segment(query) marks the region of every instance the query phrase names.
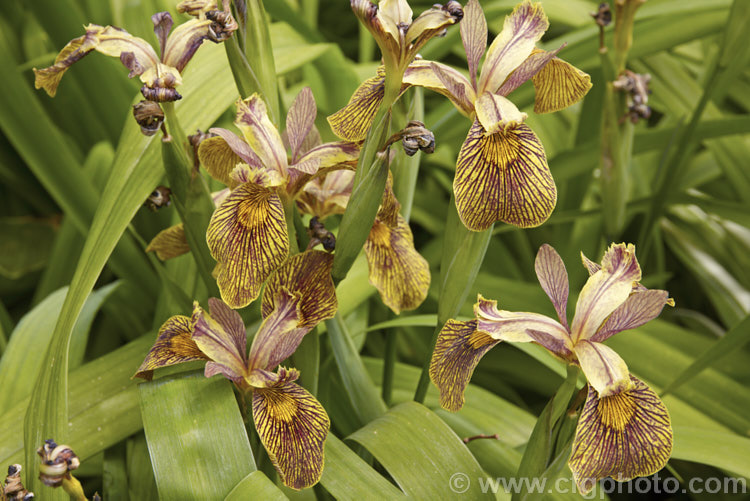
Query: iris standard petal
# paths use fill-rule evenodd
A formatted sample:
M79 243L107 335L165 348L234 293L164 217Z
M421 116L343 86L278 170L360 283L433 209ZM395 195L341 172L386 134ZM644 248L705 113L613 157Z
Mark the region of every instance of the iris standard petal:
M280 369L279 374L268 374L266 387L253 390L252 407L253 419L259 436L272 462L278 471L284 484L294 489L301 489L309 487L317 483L322 473L324 462L324 445L330 425L330 421L322 405L307 390L292 382L298 378L298 371Z
M432 381L440 391L440 403L443 408L455 412L461 409L464 403L464 392L479 361L486 352L500 342L483 332L477 330L477 320L466 322L450 319L440 331L431 360L429 374Z
M191 338L192 332L190 317L179 315L171 317L161 326L155 343L133 377L138 377L150 381L153 376L154 369L165 367L185 362L209 359L198 347Z
M146 248L146 252L156 252L157 257L163 261L177 257L191 251L185 235L184 224L180 224L167 228L159 232L151 241Z
M211 361L207 363L204 375L210 377L219 373L234 381L242 380L247 375L246 336L245 326L239 314L221 301L215 298L209 298L209 305L210 313L206 313L199 304L195 302L191 320L193 328L193 339L198 347Z
M280 135L268 116L266 105L257 93L244 100L238 100L235 124L242 132L247 143L261 161L262 165L267 168L273 168L286 177L288 164L286 150Z
M292 163L296 163L303 152L301 147L313 127L317 113L317 106L312 91L309 87L304 87L298 94L289 109L287 114L286 127L287 136L291 150L291 157Z
M274 309L265 318L253 340L248 360L248 374L255 369L268 370L273 370L285 359L289 357L296 349L304 336L310 329L297 329L298 324L301 319L300 296L291 293L284 287L274 293Z
M601 269L589 277L580 294L577 302L575 314L571 327L572 336L574 341L591 338L610 314L627 299L635 283L641 279L641 270L635 255L635 246L631 244L611 244L604 257Z
M383 67L378 67L377 75L364 81L356 90L345 107L327 117L330 126L335 135L346 141L361 141L365 139L384 96L385 82L385 71Z
M275 192L252 183L247 183L237 187L215 211L209 223L206 237L211 254L221 266L217 281L223 300L233 308L240 308L246 306L258 296L263 283L273 271L281 265L289 252L289 243L284 211L280 198Z
M478 84L479 95L485 91L496 92L511 73L515 69L530 55L536 44L547 30L549 23L540 3L532 3L528 0L524 0L505 20L501 33L494 39L487 52Z
M70 66L94 50L109 56L120 58L124 55L128 55L123 62L130 71L129 78L140 75L150 68L154 68L159 63L159 59L151 45L141 38L135 37L121 29L110 26L102 26L90 24L85 27L86 32L84 36L71 40L56 57L53 65L40 70L34 69L35 77L35 89L43 88L50 96L54 97L61 78Z
M401 41L400 26L409 26L412 22L413 11L406 0L383 0L378 3L378 11L377 16L385 30L392 36L395 41Z
M487 23L484 13L478 0L469 0L464 9L464 18L460 25L460 32L467 59L470 78L473 86L476 90L477 84L477 70L479 66L479 62L487 47Z
M338 305L333 281L331 277L331 271L333 264L333 255L323 251L311 250L289 257L268 280L262 299L261 311L265 319L276 309L276 296L280 290L284 289L300 298L300 307L301 317L297 327L313 327L323 320L331 318L335 315Z
M495 339L510 342L536 342L561 358L569 358L572 352L572 344L566 329L556 321L546 316L530 312L514 312L497 309L497 301L486 299L480 294L474 307L474 312L479 330L487 333Z
M397 215L397 227L392 228L376 219L364 247L368 263L370 283L378 289L382 300L394 313L398 314L403 310L411 310L417 308L425 299L429 288L430 280L429 264L414 248L413 236L408 224L402 216Z
M550 172L542 144L529 127L523 124L487 136L479 120L475 120L459 153L453 185L458 212L462 222L472 231L484 231L500 220L523 228L538 226L548 219L556 203L556 188Z
M634 292L616 309L611 314L595 334L591 337L592 341L601 342L622 331L636 328L645 324L657 317L661 312L664 306L672 301L668 296L668 291L654 289L641 292Z
M665 467L672 452L673 436L669 414L661 399L644 383L631 375L632 389L609 397L599 398L594 388L589 386L587 399L577 425L572 454L568 464L581 493L588 493L599 479L609 476L620 482L637 477L650 475Z
M624 360L613 350L604 344L581 339L574 347L575 354L588 382L597 392L601 398L628 390L631 386L628 368Z
M549 113L561 110L568 107L582 99L592 87L591 79L589 75L570 64L558 58L553 58L536 73L532 79L536 91L534 112L538 114Z
M561 324L567 329L568 325L567 316L566 312L569 293L569 286L568 275L564 264L561 258L554 248L547 244L545 244L540 247L535 260L535 271L541 286L551 301L556 311Z

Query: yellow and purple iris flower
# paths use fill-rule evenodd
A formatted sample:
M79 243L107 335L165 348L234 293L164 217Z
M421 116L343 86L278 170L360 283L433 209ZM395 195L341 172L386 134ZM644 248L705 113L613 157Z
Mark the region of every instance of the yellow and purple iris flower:
M330 424L327 414L315 397L294 382L299 376L298 370L279 367L280 363L292 355L302 340L318 323L335 315L337 304L334 285L330 275L333 259L329 253L313 250L290 257L269 279L263 295L261 309L263 321L247 353L246 328L239 314L219 299L209 299L209 313L196 302L191 316L173 316L162 325L155 343L135 376L150 380L155 369L191 361L206 361L204 375L208 377L220 374L232 381L241 392L252 394L252 414L257 432L284 484L295 489L307 488L320 480L324 461L324 444Z
M426 298L430 282L429 263L415 250L413 236L407 221L399 213L400 205L393 194L391 177L389 177L382 203L364 246L369 272L369 281L378 291L384 304L397 314L404 310L415 310ZM324 178L316 178L306 185L297 201L298 205L304 212L316 216L321 220L333 214L342 214L346 208L353 188L354 170L336 170L326 174Z
M220 202L210 221L206 237L211 254L218 261L217 282L223 300L233 308L243 308L257 297L266 278L285 261L289 251L289 241L286 218L291 216L288 211L294 210L293 201L299 191L318 171L356 162L360 148L354 143L340 142L317 144L319 137L314 126L316 107L310 88L304 88L290 108L287 118L287 135L291 150L290 161L280 133L270 121L265 104L257 94L238 102L235 124L243 134L242 138L225 129L215 128L211 129L217 136L203 141L199 148L199 159L211 176L227 185L231 190Z
M411 86L421 86L445 95L463 115L467 116L473 123L458 155L453 187L459 216L467 228L476 231L487 230L498 220L521 227L535 227L547 220L556 203L556 187L548 166L543 145L534 133L524 122L526 116L506 96L531 78L536 91L534 112L547 113L563 109L579 101L591 87L590 76L555 56L563 47L548 52L535 47L550 24L540 3L523 2L506 18L501 32L488 47L478 78L477 71L487 45L487 24L478 0L470 0L465 8L460 30L468 62L469 78L453 68L437 62L416 60L406 68L402 82L402 92ZM383 97L385 72L381 68L376 76L364 82L356 91L347 106L329 117L332 129L341 139L358 140L364 138Z
M540 248L535 263L537 278L557 311L558 321L537 313L498 310L496 301L479 297L474 309L475 319L467 322L450 319L440 332L430 367L430 378L439 389L441 405L451 411L458 411L464 403L464 391L479 360L490 348L502 342L536 342L567 363L580 366L588 382L588 395L578 422L569 465L577 483L584 492L590 490L596 480L609 476L621 481L652 474L664 467L671 455L673 435L668 411L653 390L629 373L627 365L620 356L602 342L619 332L638 327L659 316L665 304L674 304L666 291L647 289L640 285L641 270L632 244L612 244L599 265L582 257L590 275L578 298L572 323L568 323L566 310L569 290L567 272L561 258L552 247L545 245Z
M154 30L160 45L161 58L149 43L117 27L89 24L85 29L85 35L70 41L57 56L53 65L40 70L34 69L36 89L43 88L51 97L55 96L59 84L66 71L76 62L93 51L118 58L129 71L129 79L138 76L143 83L141 91L146 100L161 102L179 100L181 96L175 88L182 83L181 73L205 39L217 42L225 41L237 28L237 24L228 12L217 11L217 3L212 0L202 0L198 2L184 2L178 5L178 11L187 12L196 17L180 25L170 33L173 23L171 16L167 11L152 15Z

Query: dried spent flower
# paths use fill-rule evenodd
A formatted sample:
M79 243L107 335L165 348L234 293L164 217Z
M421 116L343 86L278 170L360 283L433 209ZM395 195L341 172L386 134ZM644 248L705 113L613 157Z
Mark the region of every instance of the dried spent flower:
M314 215L309 222L308 233L311 238L309 243L307 249L311 249L320 243L326 252L333 252L335 249L336 239L334 235L327 229L323 223L319 221L318 217Z
M159 104L156 101L142 100L134 105L133 106L133 114L136 121L140 127L142 133L146 136L153 136L161 127L164 121L164 113Z
M41 458L40 473L40 479L46 486L55 487L62 485L63 481L70 471L77 469L80 465L80 461L77 456L68 445L58 445L53 439L47 439L42 447L38 448L37 453Z
M24 486L21 480L20 473L23 467L19 464L13 464L8 467L8 474L5 480L5 484L3 488L1 499L11 501L27 501L35 498L34 493L28 491Z
M156 211L163 207L169 206L171 202L170 196L171 192L170 188L160 185L151 193L144 203L144 206L148 207L152 211Z
M626 69L613 83L613 86L616 90L627 93L627 103L628 109L626 114L623 119L630 119L632 123L636 123L641 119L648 119L651 114L651 109L648 105L648 95L652 92L649 88L649 83L651 78L650 74L638 74Z

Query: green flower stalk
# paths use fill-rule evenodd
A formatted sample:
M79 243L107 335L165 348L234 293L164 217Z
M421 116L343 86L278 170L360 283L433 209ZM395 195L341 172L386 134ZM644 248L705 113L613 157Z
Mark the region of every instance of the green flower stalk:
M376 5L368 0L351 0L351 7L364 26L372 33L381 50L384 66L379 72L379 99L375 100L357 91L350 102L356 102L365 112L348 114L339 112L329 117L329 121L335 133L343 139L351 141L364 141L355 177L350 208L344 215L339 234L339 242L334 265L333 276L338 282L344 278L367 238L367 230L374 220L389 172L389 159L383 151L389 136L392 105L402 93L402 81L405 69L428 40L442 33L448 26L461 20L463 14L460 4L452 0L444 6L436 6L425 12L412 22L412 12L406 0L385 0Z
M541 345L561 360L581 368L588 381L587 399L577 425L572 454L568 463L581 492L588 493L598 479L609 476L621 481L652 474L664 467L672 451L672 431L668 411L656 394L644 383L630 374L626 364L615 351L603 344L606 339L622 331L639 327L658 316L665 305L675 304L664 290L649 290L639 284L641 273L633 244L613 244L607 251L600 265L582 257L590 276L579 296L572 322L568 322L566 311L569 291L567 272L561 258L551 246L543 245L538 252L535 267L540 284L552 302L557 314L557 321L537 313L504 311L497 308L497 302L479 296L474 309L475 319L467 322L449 320L440 332L430 367L430 377L439 390L441 406L452 411L458 411L464 403L464 391L475 368L484 354L500 342L531 342Z
M280 363L292 355L307 334L320 322L333 317L337 308L335 289L330 274L333 258L329 253L313 250L290 257L271 277L265 287L261 307L263 321L248 352L245 327L239 314L219 299L209 299L210 314L195 302L191 316L173 316L162 325L156 342L134 376L150 380L155 369L190 361L206 361L204 376L209 377L219 374L232 381L240 392L251 398L253 422L262 443L285 485L295 489L310 487L319 481L324 463L324 443L331 423L321 404L306 390L293 382L299 378L298 370L279 367Z

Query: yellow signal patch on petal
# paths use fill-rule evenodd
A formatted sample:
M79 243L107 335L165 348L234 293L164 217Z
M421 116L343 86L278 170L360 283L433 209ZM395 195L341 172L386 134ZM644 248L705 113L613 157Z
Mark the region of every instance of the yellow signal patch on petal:
M439 334L431 360L429 372L430 378L440 391L440 403L442 407L453 412L460 410L464 403L464 392L479 361L486 352L501 341L492 338L486 333L477 330L477 320L466 322L450 319L444 326Z
M220 265L217 282L223 301L235 309L246 306L259 295L262 284L268 277L285 259L289 250L289 241L282 203L278 195L273 191L251 183L246 183L236 188L213 214L207 230L207 241L211 254Z
M673 434L669 414L661 399L644 383L631 375L633 389L600 399L593 387L589 385L588 396L577 425L572 454L568 463L581 493L585 494L591 490L595 482L604 477L611 477L618 481L625 481L641 476L651 475L664 467L671 456L673 441Z
M285 485L298 490L312 486L320 480L324 463L324 445L330 425L330 421L322 405L307 390L292 382L298 378L298 372L294 369L287 371L282 368L278 374L265 373L267 383L265 388L258 388L253 391L252 410L255 426L262 443Z
M385 82L385 71L381 66L376 76L365 80L356 90L345 107L331 115L327 119L335 135L346 141L359 141L364 140L380 105L384 96Z
M556 205L556 188L548 166L543 146L531 129L523 123L488 136L479 121L475 120L459 153L453 185L458 213L466 227L474 231L482 231L491 227L494 222L499 220L524 228L537 226L545 222Z
M430 281L429 263L414 249L413 236L408 224L402 216L397 215L397 227L392 228L376 219L364 247L369 267L369 280L378 290L383 301L397 315L403 310L411 310L417 308L424 300L428 292Z
M536 90L534 112L539 114L555 112L568 107L582 99L592 87L591 79L589 75L570 64L558 58L552 58L541 70L532 77L533 84Z
M179 315L171 317L161 326L155 343L133 377L142 378L149 381L152 379L154 369L165 367L185 362L210 359L198 347L192 339L192 330L190 317Z
M189 245L187 241L183 223L167 228L158 233L151 241L146 248L146 252L156 252L157 257L163 261L182 255L190 251Z

